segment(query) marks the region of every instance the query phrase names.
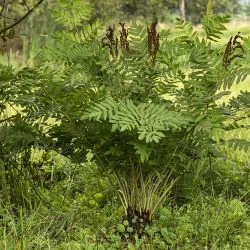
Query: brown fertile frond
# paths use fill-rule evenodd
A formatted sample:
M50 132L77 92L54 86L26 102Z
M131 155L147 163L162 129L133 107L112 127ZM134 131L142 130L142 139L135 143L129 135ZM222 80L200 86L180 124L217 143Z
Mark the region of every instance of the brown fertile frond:
M223 65L227 67L231 62L234 58L243 58L243 55L239 54L232 55L236 49L241 49L241 50L244 54L244 50L241 44L237 39L243 39L243 38L240 34L240 32L237 32L239 33L235 36L234 37L232 36L227 44L226 48L225 49L223 60Z
M112 28L110 25L106 31L106 36L102 38L102 43L103 47L108 47L110 49L110 53L113 58L117 58L118 56L118 38L116 38L115 39L114 34L115 27L114 24Z
M127 39L128 35L128 31L125 27L125 23L119 23L122 29L120 32L120 40L121 48L126 49L124 50L129 51L129 43Z
M228 66L230 63L230 57L233 52L233 38L232 36L227 44L224 54L223 60L223 64L224 66Z
M156 28L158 21L154 21L151 25L149 29L149 27L147 27L148 39L148 49L152 59L152 63L155 64L156 55L159 49L159 33L157 33Z

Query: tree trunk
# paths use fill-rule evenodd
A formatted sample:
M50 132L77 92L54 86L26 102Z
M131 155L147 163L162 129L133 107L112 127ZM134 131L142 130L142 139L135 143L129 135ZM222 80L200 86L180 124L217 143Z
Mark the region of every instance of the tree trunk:
M184 20L186 19L185 12L185 0L179 0L179 9L181 18Z

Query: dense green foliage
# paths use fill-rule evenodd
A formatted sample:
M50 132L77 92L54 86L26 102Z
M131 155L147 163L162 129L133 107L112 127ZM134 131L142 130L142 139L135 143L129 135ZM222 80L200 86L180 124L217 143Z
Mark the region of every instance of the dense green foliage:
M243 169L236 180L230 173L230 169L225 170L224 161L233 165L235 160L228 153L231 149L249 152L250 142L245 138L226 138L223 134L240 129L249 129L248 120L250 112L250 91L243 91L236 97L230 97L232 85L241 84L249 73L249 61L250 41L236 33L223 48L214 45L219 40L229 16L213 16L210 0L202 22L205 38L195 31L190 23L177 18L175 31L167 30L157 31L157 21L146 27L135 22L128 27L124 24L109 26L107 31L100 21L89 24L93 7L82 0L69 1L61 0L59 7L53 12L54 18L65 28L51 36L33 68L24 68L17 71L8 66L0 65L0 179L1 198L0 211L1 219L0 244L7 249L42 249L46 248L61 249L95 249L96 245L102 249L179 249L200 249L205 247L211 249L246 249L250 246L249 237L249 162L236 162L236 166ZM229 97L229 102L222 102L225 96Z

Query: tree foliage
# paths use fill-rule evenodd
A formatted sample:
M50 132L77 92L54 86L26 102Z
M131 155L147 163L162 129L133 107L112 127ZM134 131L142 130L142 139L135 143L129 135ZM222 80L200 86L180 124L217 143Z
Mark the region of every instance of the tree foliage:
M179 15L180 1L178 0L150 0L144 1L140 0L138 1L132 0L120 1L122 0L115 1L111 0L107 1L99 1L95 0L90 2L93 3L95 7L94 13L94 17L105 18L114 18L120 20L120 18L143 17L144 20L150 21L156 17L160 20L167 21L170 17L170 13ZM202 16L205 14L206 10L207 0L198 0L196 1L185 1L185 10L187 18L193 22L197 23L201 21ZM213 8L215 14L232 14L239 13L241 6L239 1L235 0L231 1L227 0L218 1L220 0L213 0Z

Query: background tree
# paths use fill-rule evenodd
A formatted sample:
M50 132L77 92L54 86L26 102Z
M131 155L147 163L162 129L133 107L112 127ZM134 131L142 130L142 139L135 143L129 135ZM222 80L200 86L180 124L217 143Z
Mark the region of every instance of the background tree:
M8 31L12 29L13 29L33 12L43 1L44 0L33 1L33 3L27 2L25 0L18 2L8 2L4 0L2 2L2 8L0 12L0 17L2 21L1 25L0 34L4 34ZM19 9L20 11L25 13L20 16L21 17L17 17L17 13ZM12 17L7 15L12 15Z
M198 0L196 1L186 1L186 12L188 19L195 23L196 23L200 22L201 18L205 13L206 9L207 0ZM213 10L216 15L221 14L236 14L240 12L241 8L241 3L237 0L231 0L233 1L225 0L216 0L212 1L213 6Z
M95 6L93 15L93 19L97 17L107 18L121 20L127 19L131 19L133 17L137 17L135 18L141 17L145 20L151 21L153 17L154 19L157 15L157 17L162 19L168 13L167 6L162 0L149 0L145 1L141 0L128 0L124 1L120 0L114 1L115 0L103 1L94 0L90 2Z
M137 1L133 0L127 0L123 1L119 0L115 1L113 0L105 1L101 1L95 0L90 2L93 3L95 7L94 14L93 18L100 17L108 17L112 19L126 18L137 17L141 16L145 20L151 21L155 17L161 20L166 20L169 16L170 13L180 15L184 19L186 18L191 21L195 23L200 22L202 16L205 12L207 0L188 1L182 0L148 0L144 1L140 0ZM237 14L241 9L241 3L237 0L231 0L233 1L225 0L214 0L213 3L214 13L217 14Z
M185 0L179 0L179 3L180 15L183 20L187 19L186 18L186 16L185 11L186 13L185 6Z
M54 7L54 4L58 4L58 0L45 1L47 0L21 0L19 1L2 1L2 4L0 8L0 52L1 52L14 60L13 57L15 58L15 65L21 65L29 63L36 55L44 44L47 35L53 32L55 28L55 23L49 10Z

